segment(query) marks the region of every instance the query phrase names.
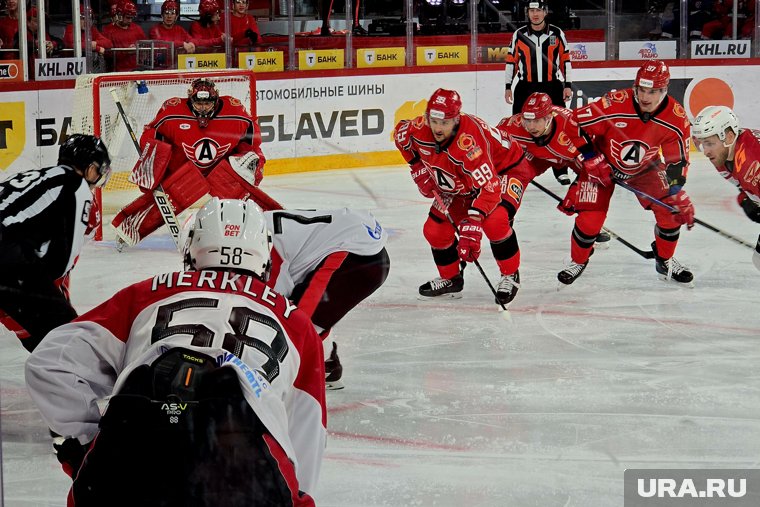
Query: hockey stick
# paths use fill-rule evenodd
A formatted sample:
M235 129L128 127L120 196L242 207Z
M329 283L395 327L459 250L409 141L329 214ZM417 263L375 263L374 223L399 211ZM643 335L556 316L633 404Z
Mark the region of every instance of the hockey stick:
M613 231L606 227L603 227L602 230L608 233L612 237L645 259L652 259L656 256L652 250L642 250L626 240ZM550 190L534 180L530 182L548 195L554 198L558 202L563 201L560 197Z
M159 183L152 193L158 209L169 231L177 249L181 252L180 239L180 228L172 205L163 189L162 185ZM120 115L131 138L134 146L138 154L139 160L142 161L143 155L134 131L131 126L121 103L116 89L112 87L109 91L116 105Z
M456 225L448 210L448 206L443 201L439 193L434 190L433 192L434 198L439 206L454 229L457 240L459 239L458 230ZM493 285L480 264L477 259L472 262L477 268L493 294L497 303L503 311L507 312L508 310L504 304L498 301L497 293Z
M614 183L653 203L658 205L674 213L678 213L678 209L637 189L622 181L613 178ZM694 218L694 222L734 242L745 246L755 251L755 245L722 230L695 217Z

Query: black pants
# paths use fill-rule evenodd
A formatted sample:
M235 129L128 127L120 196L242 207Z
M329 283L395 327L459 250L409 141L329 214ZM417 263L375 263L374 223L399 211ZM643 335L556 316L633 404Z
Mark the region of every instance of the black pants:
M325 330L329 330L352 309L378 289L386 280L390 267L390 260L387 252L385 248L373 256L362 256L351 253L347 254L337 268L329 265L336 253L329 256L302 282L295 287L290 299L309 314L313 323ZM324 272L333 269L335 270L323 277ZM336 254L345 254L344 251Z
M130 374L122 391L111 399L107 410L100 422L100 430L71 488L76 507L130 506L165 507L216 507L281 506L292 505L290 490L264 438L271 438L268 431L244 399L237 375L230 367L216 368L203 374L192 396L171 394L175 382L161 376L176 365L161 363L162 359L177 353L199 354L183 349L172 349L150 366L140 366ZM165 399L157 399L156 394L165 394ZM180 367L174 372L185 376Z
M54 280L38 264L23 265L16 262L6 263L0 262L0 308L28 332L30 336L21 340L22 345L31 352L52 329L69 322L76 318L77 314L67 298L55 284ZM5 255L10 258L11 252L6 251ZM0 249L5 247L0 243Z

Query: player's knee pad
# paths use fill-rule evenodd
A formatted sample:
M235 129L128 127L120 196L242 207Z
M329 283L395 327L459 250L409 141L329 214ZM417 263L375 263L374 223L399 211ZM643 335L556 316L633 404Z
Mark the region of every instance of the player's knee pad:
M487 238L492 242L499 242L509 237L512 232L509 213L506 207L502 206L498 206L494 211L483 220L483 231Z
M423 227L423 235L433 249L443 250L453 245L455 238L455 232L453 227L448 221L430 213Z
M223 199L246 199L250 194L254 192L256 187L247 181L232 168L228 161L223 159L210 172L207 177L207 181L210 189L209 193L213 196Z

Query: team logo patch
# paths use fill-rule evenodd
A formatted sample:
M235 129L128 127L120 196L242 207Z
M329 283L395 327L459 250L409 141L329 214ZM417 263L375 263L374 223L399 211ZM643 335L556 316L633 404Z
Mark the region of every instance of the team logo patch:
M683 107L680 103L674 101L674 104L673 111L676 116L684 118L687 116Z
M482 155L482 149L478 146L476 145L466 153L466 158L467 156L468 160L472 161L478 158Z
M242 102L238 99L234 97L230 97L229 101L232 106L241 106L242 104Z
M626 127L629 125L625 122L616 122L615 125L615 127L622 128Z
M615 176L625 180L637 174L641 168L649 164L659 153L659 147L655 146L651 147L643 141L634 139L620 142L613 139L611 142L611 154L616 166L622 173Z
M516 178L510 177L507 184L507 189L506 193L511 197L518 203L520 203L523 193L523 186L521 182Z
M565 146L569 146L571 145L571 141L564 131L560 131L558 138L558 141L560 145Z
M428 150L421 148L419 150L422 154L427 155L431 155L432 153Z
M219 160L225 156L231 147L231 142L221 146L215 139L205 138L201 138L192 145L182 144L183 149L187 159L194 163L198 168L206 168L212 166Z
M467 134L463 134L458 137L457 142L458 147L465 152L471 149L475 144L475 140L471 135Z
M174 97L165 101L164 105L167 106L175 106L181 103L182 99L178 97Z
M420 128L425 124L425 120L424 116L417 116L413 121L412 123L415 128Z
M625 90L614 90L616 91L612 91L608 94L610 98L613 102L616 102L621 103L625 101L627 97L627 94Z
M190 125L186 123L183 123L179 125L179 129L184 130L188 130L192 127Z

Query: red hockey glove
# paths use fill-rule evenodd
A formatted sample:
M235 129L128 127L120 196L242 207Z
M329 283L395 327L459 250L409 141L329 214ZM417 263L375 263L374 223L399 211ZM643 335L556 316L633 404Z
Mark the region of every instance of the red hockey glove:
M432 198L437 187L436 186L427 168L422 163L417 163L411 167L411 174L414 181L417 185L420 192L425 198Z
M688 195L682 190L676 194L666 197L663 202L677 209L674 213L676 221L681 224L686 225L690 230L694 225L695 211L692 203Z
M603 186L608 186L612 184L612 169L610 165L606 160L603 154L599 154L587 159L583 159L582 164L583 168L588 175L590 179L601 184Z
M461 260L467 262L472 262L478 259L481 251L481 241L483 232L481 223L471 218L466 218L459 223L459 232L458 253Z

